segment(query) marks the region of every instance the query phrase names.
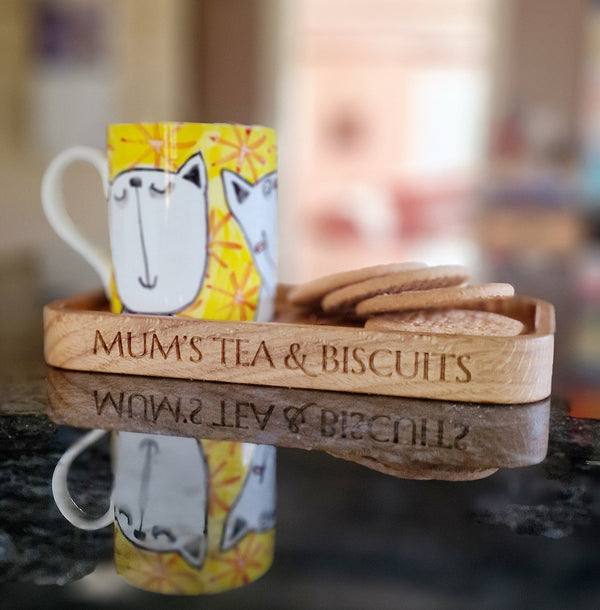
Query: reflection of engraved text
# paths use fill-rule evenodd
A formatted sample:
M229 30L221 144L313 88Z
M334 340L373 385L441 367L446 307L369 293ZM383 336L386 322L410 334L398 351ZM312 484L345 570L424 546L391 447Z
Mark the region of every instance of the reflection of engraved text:
M203 397L192 397L111 390L94 390L92 394L96 414L107 420L135 420L152 424L165 424L192 425L197 432L199 424L209 430L252 431L257 434L267 431L271 437L274 432L282 437L292 434L296 438L303 436L309 439L335 440L343 444L370 445L383 444L464 451L467 447L467 438L470 433L470 427L468 423L439 416L422 417L369 411L364 412L357 409L339 410L311 402L295 405L285 404L277 405L270 402Z
M363 440L381 443L450 449L466 450L465 438L469 433L469 424L449 420L387 415L383 414L367 415L357 411L343 411L337 412L331 409L321 409L320 431L321 437L359 441Z
M316 405L313 403L309 403L299 407L289 406L284 409L284 416L288 424L288 430L297 435L300 431L300 426L306 422L306 417L305 413L307 409Z
M121 392L102 391L94 390L93 394L97 416L116 416L120 419L140 419L147 422L155 423L160 419L169 419L177 423L184 423L201 424L202 401L198 398L183 399L179 397L172 397L149 394Z
M259 430L264 431L272 415L275 408L273 404L261 408L252 402L244 401L233 401L229 403L221 399L219 407L219 414L218 421L214 421L210 424L212 427L219 428L249 429L255 421L258 426Z

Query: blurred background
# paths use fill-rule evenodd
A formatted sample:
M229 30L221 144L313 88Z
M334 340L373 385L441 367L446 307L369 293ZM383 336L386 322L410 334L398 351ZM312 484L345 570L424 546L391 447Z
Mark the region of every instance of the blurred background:
M52 156L75 143L103 148L107 123L176 120L187 121L260 123L277 128L279 139L280 189L280 281L297 282L337 270L399 260L469 264L477 281L509 281L518 292L554 302L558 318L555 385L581 413L600 409L600 19L600 3L587 0L85 0L1 0L0 5L0 279L5 292L1 314L3 332L21 333L9 296L31 291L31 306L101 285L94 272L53 233L42 214L39 193L41 176ZM106 211L95 170L81 165L69 172L66 193L75 222L100 246L108 247ZM15 362L14 350L2 360Z

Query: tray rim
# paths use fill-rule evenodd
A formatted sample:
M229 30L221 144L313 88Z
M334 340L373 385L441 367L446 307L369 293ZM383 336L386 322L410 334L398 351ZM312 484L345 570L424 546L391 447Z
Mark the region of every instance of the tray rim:
M152 314L138 314L130 312L114 313L107 309L81 309L74 306L81 301L88 301L109 307L109 303L102 290L84 292L52 301L43 306L44 314L52 312L75 313L79 315L100 316L110 318L119 319L125 316L135 319L143 318L149 320L184 320L188 323L192 323L200 325L207 323L224 326L241 324L245 326L255 327L263 325L291 328L349 329L360 331L367 330L360 326L350 325L340 325L323 323L289 322L275 320L263 322L198 318ZM500 297L488 300L489 307L485 311L496 311L495 306L499 304L512 302L534 307L534 330L514 336L504 337L495 337L483 335L478 335L486 340L499 340L522 341L555 334L555 319L554 308L549 302L533 297L518 295L507 297ZM474 337L474 335L430 333L426 332L390 331L369 330L369 334L416 336ZM460 307L465 310L470 307ZM471 309L481 309L475 307Z

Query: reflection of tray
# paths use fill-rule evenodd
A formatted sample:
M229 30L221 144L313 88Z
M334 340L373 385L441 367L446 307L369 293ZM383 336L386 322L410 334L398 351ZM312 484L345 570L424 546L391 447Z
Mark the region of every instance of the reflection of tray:
M158 378L78 372L49 368L47 377L48 413L55 422L78 427L184 436L213 440L229 440L322 451L401 478L430 478L462 480L486 476L496 469L538 464L546 456L550 414L550 400L522 405L480 405L409 398L357 395L347 393Z
M99 293L78 296L50 303L44 310L45 356L48 364L67 369L193 379L438 399L495 403L526 403L543 399L550 395L553 354L554 310L550 304L526 296L491 300L486 304L489 310L507 314L524 322L528 332L516 337L494 337L369 331L345 321L307 318L281 301L274 322L264 323L191 319L163 316L121 315L109 313L105 298Z

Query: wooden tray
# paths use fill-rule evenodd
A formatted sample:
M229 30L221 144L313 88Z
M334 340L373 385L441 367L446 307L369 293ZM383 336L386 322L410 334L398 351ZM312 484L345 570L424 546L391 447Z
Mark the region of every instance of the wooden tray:
M485 304L487 309L520 319L526 326L526 333L515 337L499 337L368 331L348 320L310 318L279 299L275 321L267 323L207 320L111 313L102 293L92 293L56 301L44 307L44 345L46 362L53 366L74 370L130 374L387 395L504 404L526 403L540 400L550 396L553 356L554 310L551 304L528 297L514 297L491 300Z
M488 405L407 398L360 395L346 393L160 378L66 371L49 367L47 375L48 414L54 422L78 427L181 436L212 440L247 442L308 450L318 450L400 478L459 480L483 478L499 468L519 467L539 463L545 458L548 444L551 399L523 405Z

